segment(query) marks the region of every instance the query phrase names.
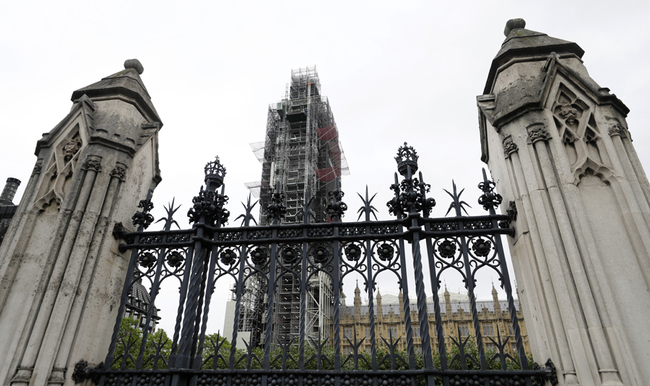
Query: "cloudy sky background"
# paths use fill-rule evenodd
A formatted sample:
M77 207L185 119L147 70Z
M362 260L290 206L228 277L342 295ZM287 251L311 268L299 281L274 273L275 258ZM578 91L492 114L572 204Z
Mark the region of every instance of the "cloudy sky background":
M71 92L123 69L124 59L139 58L145 69L142 78L164 123L160 137L160 163L163 179L155 193L156 215L174 196L181 205L182 220L202 182L204 164L218 154L228 170L226 181L233 220L248 194L243 183L260 179L261 169L248 144L264 140L267 106L282 99L293 68L317 65L323 94L329 98L351 174L342 181L349 209L348 220L353 220L360 203L355 193L364 191L366 183L371 192L380 192L375 202L381 217L388 218L385 203L390 197L395 151L405 141L415 146L420 156L420 167L438 203L433 215L442 217L450 203L442 189L449 189L454 178L476 214L482 212L476 201L482 168L475 96L482 94L490 64L504 39L503 30L507 19L521 17L527 21L527 28L578 43L586 52L583 58L592 77L603 87L608 87L632 110L627 121L642 163L650 166L650 120L647 93L650 88L650 3L639 1L596 1L584 2L462 1L454 2L408 1L293 2L287 1L230 2L198 1L185 3L164 1L58 2L21 1L0 3L0 131L0 183L13 176L27 182L35 161L35 142L69 112ZM227 282L217 292L216 309L221 308L227 296ZM222 316L215 316L210 327L221 330ZM449 282L450 290L460 290L460 283ZM171 315L163 318L171 323Z

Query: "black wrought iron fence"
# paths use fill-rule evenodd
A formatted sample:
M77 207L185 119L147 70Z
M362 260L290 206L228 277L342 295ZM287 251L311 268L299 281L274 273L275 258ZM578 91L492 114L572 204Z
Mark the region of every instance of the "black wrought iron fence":
M205 186L195 198L188 214L193 225L192 229L172 230L174 207L169 206L162 231L144 231L155 220L149 213L153 206L148 197L132 219L138 230L129 234L116 226L115 236L124 240L121 248L132 252L117 320L105 363L93 369L80 362L73 376L79 381L90 377L101 385L315 386L455 385L537 385L558 383L553 365L549 358L544 368L531 362L525 352L514 298L500 235L513 235L510 224L517 216L513 202L505 215L495 213L502 200L484 171L479 202L487 212L484 216L469 216L454 184L447 218L430 218L430 212L437 202L428 196L429 186L418 171L416 151L405 144L398 150L393 199L387 204L394 220L379 221L367 191L356 222L341 222L347 207L338 186L330 194L329 223L310 223L308 203L304 205L302 224L282 224L285 210L282 193L276 190L266 211L273 225L253 226L252 208L257 204L248 201L239 227L224 227L229 217L223 183L225 168L216 160L205 166ZM477 271L491 270L506 295L509 329L484 336L476 296ZM444 275L452 271L463 278L469 299L470 324L463 328L450 329L438 295ZM215 283L226 278L234 282L235 304L232 336L205 335ZM378 274L391 273L399 286L402 308L399 313L403 335L392 329L377 331L385 312L375 304ZM361 278L367 301L365 334L356 331L360 324L353 324L352 331L342 331L342 283L353 276ZM159 288L171 280L181 288L172 337L150 332ZM326 326L321 323L317 336L308 325L308 294L316 277L331 291ZM149 281L150 303L139 327L129 327L123 320L130 289L136 280ZM293 317L298 316L297 326L283 328L278 317L278 289L283 279L300 290ZM244 349L236 349L244 315L256 315L248 326ZM415 283L416 309L411 310L409 282ZM256 302L244 303L245 296L256 296ZM431 286L432 301L427 299L427 285ZM246 310L252 303L258 310ZM410 265L415 276L409 279Z

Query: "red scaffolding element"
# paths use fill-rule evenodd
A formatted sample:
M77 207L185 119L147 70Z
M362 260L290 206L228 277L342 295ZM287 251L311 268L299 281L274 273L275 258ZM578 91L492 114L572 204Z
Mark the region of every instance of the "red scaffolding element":
M329 125L323 128L317 129L318 136L321 141L326 142L332 140L338 140L338 134L336 126L334 122Z
M338 136L338 132L336 124L333 121L331 124L323 128L317 129L317 133L322 144L327 145L332 156L333 166L328 168L316 169L316 173L319 180L323 182L328 182L333 181L336 177L340 177L343 173L347 173L348 171L347 163L340 147Z

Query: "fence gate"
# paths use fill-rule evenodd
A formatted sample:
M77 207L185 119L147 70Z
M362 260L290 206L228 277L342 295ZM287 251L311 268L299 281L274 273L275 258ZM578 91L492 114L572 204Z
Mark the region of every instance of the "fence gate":
M455 185L450 193L449 217L429 218L435 199L427 197L429 186L418 171L417 152L406 144L398 149L393 199L387 204L394 220L378 221L367 191L356 222L341 222L347 206L338 187L330 194L329 223L310 223L309 208L305 205L302 224L281 224L284 213L283 194L277 189L266 212L274 224L267 226L251 226L253 205L249 200L240 227L223 227L229 216L223 183L225 168L216 160L205 165L205 181L188 214L193 227L185 230L171 230L175 208L168 208L163 231L144 231L153 221L150 197L140 202L140 209L132 219L138 230L127 234L117 225L114 234L125 241L120 248L132 252L117 319L106 361L95 369L80 361L72 377L78 382L90 378L100 385L315 386L483 385L557 385L555 369L549 358L544 368L527 360L500 235L514 235L509 223L517 217L513 202L505 215L496 214L495 209L503 201L484 171L479 187L483 192L478 201L489 214L469 217ZM510 335L498 330L483 337L475 293L477 271L490 270L506 294ZM379 272L393 275L401 290L404 336L379 336L376 281ZM469 297L471 320L466 330L446 331L439 298L443 275L451 272L462 277ZM341 331L341 301L343 281L353 275L361 277L368 301L368 329L364 337L355 330L353 336ZM236 303L232 336L205 335L215 283L228 278L235 283ZM298 332L290 339L280 339L273 315L276 304L278 283L289 274L300 287ZM316 339L307 331L307 300L310 281L316 274L324 278L332 293L330 325L325 327ZM156 297L162 284L180 286L178 309L172 338L152 333ZM150 304L141 311L139 330L121 328L126 304L133 284L142 280L149 281ZM244 349L237 349L239 319L247 305L241 299L255 287L258 292L257 306L264 307L257 320L258 327ZM427 285L434 286L432 305L426 294ZM417 309L412 311L409 295L415 292ZM414 291L407 286L415 282ZM513 341L503 335L515 336Z

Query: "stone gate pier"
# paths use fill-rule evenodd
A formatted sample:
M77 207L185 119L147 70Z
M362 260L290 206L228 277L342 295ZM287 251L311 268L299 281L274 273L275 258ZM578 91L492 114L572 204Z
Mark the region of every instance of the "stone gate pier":
M650 331L647 321L650 316L650 185L634 148L625 118L629 110L609 89L599 86L589 75L581 59L584 51L575 43L554 38L542 33L526 29L524 19L509 20L505 29L506 39L492 63L483 95L477 97L483 159L489 166L505 202L512 201L518 213L515 238L510 239L512 258L529 331L534 358L551 357L557 366L561 385L647 385L650 379Z
M0 384L20 386L73 384L71 376L75 364L82 358L96 364L104 360L115 320L129 259L118 250L118 241L111 235L115 224L120 222L129 228L134 207L161 180L158 168L158 132L162 124L140 77L144 67L136 60L126 60L124 70L72 93L72 110L49 132L38 141L35 152L37 161L17 210L0 248Z

